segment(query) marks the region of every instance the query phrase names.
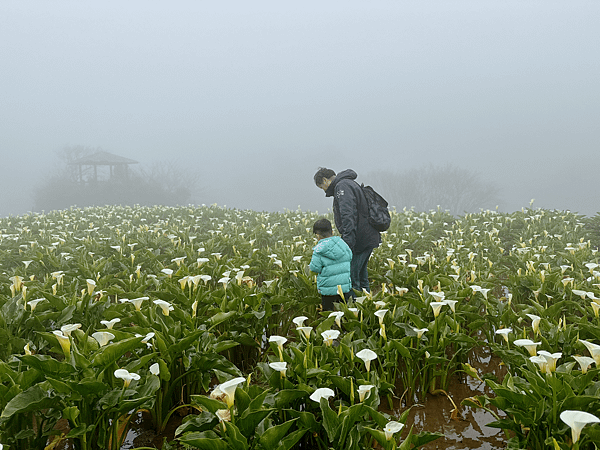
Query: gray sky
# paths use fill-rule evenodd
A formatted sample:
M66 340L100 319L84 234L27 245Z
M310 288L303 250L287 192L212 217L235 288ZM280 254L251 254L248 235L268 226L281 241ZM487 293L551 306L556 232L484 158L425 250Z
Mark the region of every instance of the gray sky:
M170 159L200 174L203 191L194 198L195 202L261 210L308 209L324 211L332 205L313 184L312 177L318 166L356 170L364 183L370 171L415 169L427 163L451 163L474 170L500 187L506 210L520 209L536 197L534 206L567 209L593 215L598 209L595 183L599 173L600 109L600 2L594 1L308 1L300 2L106 1L100 2L3 0L0 4L0 149L3 173L0 179L0 216L24 213L32 208L31 188L56 168L56 151L70 145L95 147L149 164Z

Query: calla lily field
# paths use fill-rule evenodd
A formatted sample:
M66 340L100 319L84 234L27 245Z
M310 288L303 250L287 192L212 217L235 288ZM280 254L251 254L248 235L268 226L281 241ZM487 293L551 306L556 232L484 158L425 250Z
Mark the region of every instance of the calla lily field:
M451 380L479 380L487 390L454 405L457 413L464 407L485 411L496 419L487 425L503 430L507 449L591 449L600 447L600 285L597 220L564 211L525 209L510 214L488 211L456 217L439 210L426 213L392 210L392 224L369 261L371 289L336 305L336 312L321 311L315 276L308 268L315 240L310 230L318 214L301 210L271 213L213 207L98 207L0 218L0 447L6 450L75 448L121 450L133 418L142 411L150 415L156 434L162 433L175 415L184 416L171 441L164 443L164 449L271 450L312 449L412 449L434 444L444 433L417 431L409 418L411 408L439 394L453 402ZM471 353L483 347L501 361L503 375L482 372L469 364Z

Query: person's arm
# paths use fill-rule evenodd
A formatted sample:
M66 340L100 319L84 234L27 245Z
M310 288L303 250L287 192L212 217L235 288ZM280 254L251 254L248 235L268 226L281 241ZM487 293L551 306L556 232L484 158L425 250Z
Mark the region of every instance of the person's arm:
M322 261L319 255L315 252L313 252L313 253L309 267L309 269L313 272L317 273L321 273L323 266Z
M339 207L340 219L340 227L337 228L342 238L352 250L354 248L356 241L356 233L358 217L358 200L352 188L346 183L341 184L336 185L335 193Z

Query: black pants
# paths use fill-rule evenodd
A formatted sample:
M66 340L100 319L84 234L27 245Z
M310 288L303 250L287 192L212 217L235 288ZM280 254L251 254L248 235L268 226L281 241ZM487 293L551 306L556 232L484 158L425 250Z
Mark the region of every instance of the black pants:
M338 293L335 295L322 295L322 300L323 310L326 311L333 311L334 309L334 302L342 302L343 300ZM344 293L344 298L348 298L349 294L350 293Z

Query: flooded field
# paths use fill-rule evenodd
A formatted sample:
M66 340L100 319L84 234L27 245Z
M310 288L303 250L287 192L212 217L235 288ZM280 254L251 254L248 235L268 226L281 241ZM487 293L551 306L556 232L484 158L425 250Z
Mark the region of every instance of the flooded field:
M506 436L502 430L485 425L496 419L491 414L483 410L461 405L462 400L473 396L491 393L482 382L467 376L455 376L449 385L448 394L452 401L445 395L427 395L426 401L412 406L407 425L413 425L416 433L423 431L444 433L444 436L420 448L427 450L441 449L456 450L470 449L499 450L506 448ZM139 447L151 447L162 448L163 443L173 441L176 428L181 424L182 417L174 415L164 433L157 436L153 430L150 414L141 411L133 420L121 450L132 450ZM479 347L469 354L469 364L478 370L480 374L493 374L500 380L505 372L498 358L493 357L486 347ZM386 410L386 412L398 416L406 409L405 405L397 404L393 411ZM454 404L458 406L458 414L453 414ZM382 409L388 403L382 398Z

